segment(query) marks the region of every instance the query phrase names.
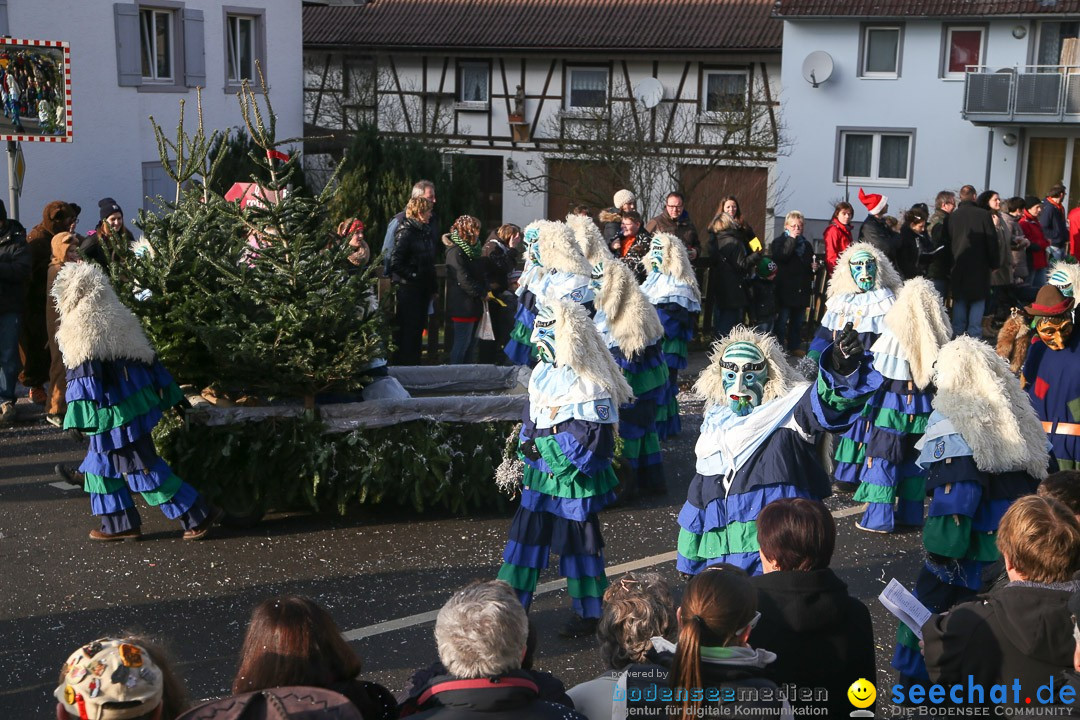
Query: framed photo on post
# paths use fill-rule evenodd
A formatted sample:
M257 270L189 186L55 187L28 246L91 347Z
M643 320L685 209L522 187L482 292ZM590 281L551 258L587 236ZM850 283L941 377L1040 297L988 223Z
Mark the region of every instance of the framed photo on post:
M0 38L0 135L0 141L35 142L72 142L72 104L70 62L70 48L68 42Z

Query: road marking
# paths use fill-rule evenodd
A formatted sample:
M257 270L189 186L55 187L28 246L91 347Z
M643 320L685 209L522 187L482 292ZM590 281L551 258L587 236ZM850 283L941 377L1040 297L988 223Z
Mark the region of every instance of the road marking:
M341 633L345 641L355 641L435 621L439 610L435 610L374 624ZM676 552L667 552L612 566L605 569L608 577L669 562L676 560ZM543 594L566 588L566 578L539 584L534 593L534 597ZM832 511L833 517L839 519L860 513L865 510L865 503L857 506Z
M67 491L74 490L78 490L83 489L78 486L68 483L64 481L56 481L58 482L49 483L50 486L63 490Z

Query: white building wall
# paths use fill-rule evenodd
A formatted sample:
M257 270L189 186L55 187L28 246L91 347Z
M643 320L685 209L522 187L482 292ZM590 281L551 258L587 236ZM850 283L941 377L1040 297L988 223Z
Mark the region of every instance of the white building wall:
M864 185L865 191L888 195L892 214L920 201L932 206L937 191L958 188L966 182L984 190L988 159L988 128L976 126L961 117L964 81L939 79L943 33L941 21L905 21L899 79L865 79L858 76L860 22L836 19L827 21L785 22L781 104L792 144L790 154L779 159L776 169L787 192L783 207L776 210L781 219L785 209L799 209L811 220L829 220L834 202L844 199L845 184L835 182L840 127L915 128L913 177L910 186ZM1029 39L1015 39L1010 32L1019 23L1014 19L989 22L983 63L994 68L1027 64ZM1019 191L1017 166L1022 142L1008 148L1001 140L1004 131L998 129L992 142L990 186L1006 198ZM802 77L802 65L809 52L822 49L832 56L835 68L829 80L815 88ZM866 215L857 198L858 188L852 185L849 200L856 208L856 220Z
M118 85L113 4L94 0L11 0L7 3L10 35L17 38L67 41L71 47L73 143L22 142L27 169L20 204L20 219L28 229L39 222L44 204L58 199L79 204L83 209L78 231L87 232L98 222L98 200L109 195L120 204L130 225L143 203L142 163L160 158L148 118L151 114L174 142L181 98L186 100L186 130L194 133L196 117L196 91L152 93ZM257 3L187 0L183 7L204 11L204 43L207 87L201 92L205 131L243 125L235 93L225 91L224 5L265 8L268 83L277 119L277 137L285 138L302 136L302 68L301 3L296 0L261 0ZM7 205L7 163L0 162L4 186L3 199Z

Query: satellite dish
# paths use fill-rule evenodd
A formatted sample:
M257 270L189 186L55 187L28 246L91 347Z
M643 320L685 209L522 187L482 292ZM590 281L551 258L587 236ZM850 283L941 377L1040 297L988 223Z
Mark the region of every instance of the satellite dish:
M802 66L802 73L804 78L815 88L829 79L833 73L834 65L833 60L827 52L823 51L813 51L805 59Z
M664 90L663 86L658 79L650 77L640 81L634 89L634 96L636 101L640 103L646 108L650 109L655 107L664 99Z

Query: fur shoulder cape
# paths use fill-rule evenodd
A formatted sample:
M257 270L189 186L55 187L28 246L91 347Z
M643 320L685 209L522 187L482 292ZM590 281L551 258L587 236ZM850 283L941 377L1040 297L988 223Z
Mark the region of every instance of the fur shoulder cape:
M850 273L850 262L852 255L859 251L864 250L873 255L877 263L877 275L874 290L885 288L890 290L895 294L899 291L903 281L901 277L892 264L877 248L867 242L857 242L848 247L838 258L835 270L830 278L827 289L827 299L838 295L851 294L861 292Z
M548 269L590 277L591 269L579 247L572 230L564 223L548 221L540 221L536 224L538 228L538 240L541 264Z
M665 333L656 310L645 296L632 273L624 263L611 261L604 264L601 286L596 295L596 306L607 316L608 328L617 345L629 360Z
M952 338L951 324L940 296L930 281L924 278L914 278L904 283L893 305L885 316L885 323L904 351L915 385L924 390L931 382L933 367L940 348Z
M579 375L609 391L612 402L618 407L633 399L633 392L612 357L602 338L585 309L581 305L558 300L549 304L555 316L555 352L557 364L569 366Z
M90 262L65 264L56 277L52 290L52 297L59 313L59 327L56 334L57 343L62 353L65 367L72 369L89 360L107 361L125 359L151 363L155 354L136 316L122 304L100 267Z
M573 232L579 247L590 267L613 259L613 255L608 248L599 229L590 217L579 215L569 214L566 218L566 224Z
M679 238L671 234L659 232L652 235L653 241L659 241L663 250L663 260L659 269L660 273L670 276L692 288L695 294L695 299L700 300L700 291L694 271L684 244ZM650 265L649 272L657 272Z
M764 333L739 325L734 328L728 335L713 344L708 365L702 372L694 386L696 392L704 396L709 404L723 403L727 401L727 394L723 386L723 370L720 365L720 361L726 349L735 342L748 342L757 346L765 356L769 374L762 397L761 405L786 395L799 383L803 381L786 360L784 352L777 339L771 334Z
M992 473L1023 471L1040 480L1046 477L1049 458L1044 430L1026 394L1004 360L988 345L971 337L961 336L942 347L938 357L934 379L937 391L931 405L950 420L973 451L973 459L980 470Z

